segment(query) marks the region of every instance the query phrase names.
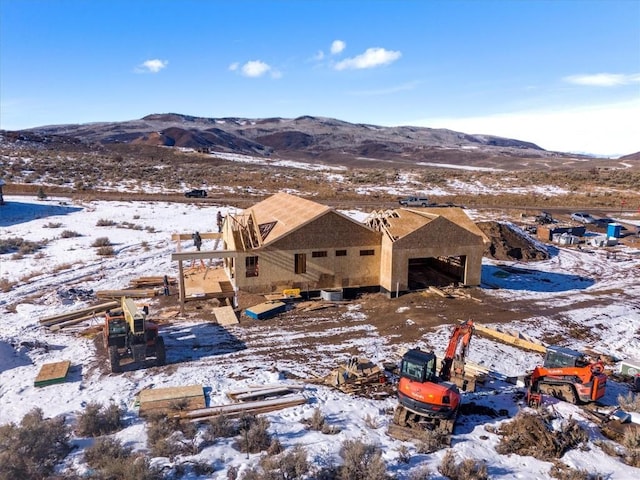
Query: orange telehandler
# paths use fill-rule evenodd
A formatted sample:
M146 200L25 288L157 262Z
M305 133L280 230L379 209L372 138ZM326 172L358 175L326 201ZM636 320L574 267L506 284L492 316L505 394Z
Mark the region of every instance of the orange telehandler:
M403 357L400 367L400 380L398 386L398 398L399 404L394 411L393 424L389 428L388 434L396 438L406 439L412 436L412 430L418 429L439 430L448 434L452 433L461 401L461 395L458 386L452 381L452 375L459 379L464 379L464 362L474 330L473 322L470 320L454 327L449 343L442 361L440 372L436 373L436 355L432 352L427 352L416 349L409 350ZM464 381L461 388L466 389Z
M526 396L527 404L533 407L541 406L543 393L574 404L594 402L604 396L606 390L607 376L604 372L604 363L600 360L591 362L581 353L570 349L556 346L552 346L547 348L544 362L542 366L537 366L528 379L528 388Z

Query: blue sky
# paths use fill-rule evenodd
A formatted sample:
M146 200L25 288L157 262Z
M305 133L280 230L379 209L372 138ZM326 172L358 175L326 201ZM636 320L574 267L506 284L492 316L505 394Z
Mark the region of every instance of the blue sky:
M0 128L11 130L53 124L130 120L154 113L174 112L207 117L270 117L325 116L353 122L383 125L413 125L505 136L534 142L546 149L612 155L640 152L640 0L452 1L400 0L338 1L72 0L0 0Z

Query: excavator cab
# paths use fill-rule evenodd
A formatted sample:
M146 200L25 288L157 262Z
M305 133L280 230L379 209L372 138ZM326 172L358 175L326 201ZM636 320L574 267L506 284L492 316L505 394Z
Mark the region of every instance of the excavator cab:
M404 377L416 382L437 382L436 367L436 355L432 352L424 352L418 349L412 349L406 353L402 360L400 368L400 376Z
M556 346L548 346L543 365L545 368L584 367L588 365L589 363L583 354L574 350L568 348Z

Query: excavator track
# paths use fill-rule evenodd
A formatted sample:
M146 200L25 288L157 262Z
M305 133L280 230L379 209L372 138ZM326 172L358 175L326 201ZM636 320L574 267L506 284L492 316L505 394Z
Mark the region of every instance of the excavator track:
M404 441L427 441L435 436L439 436L445 445L450 445L450 438L453 432L455 421L455 415L451 418L442 418L425 416L399 405L395 408L392 424L388 426L387 434L393 438Z

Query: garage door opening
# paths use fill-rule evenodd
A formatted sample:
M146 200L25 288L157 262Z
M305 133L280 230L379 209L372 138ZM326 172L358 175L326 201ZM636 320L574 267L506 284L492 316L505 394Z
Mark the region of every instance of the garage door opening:
M466 265L466 256L454 256L450 257L434 257L409 259L408 270L408 286L410 290L424 289L430 286L442 287L452 284L464 282L464 276Z

